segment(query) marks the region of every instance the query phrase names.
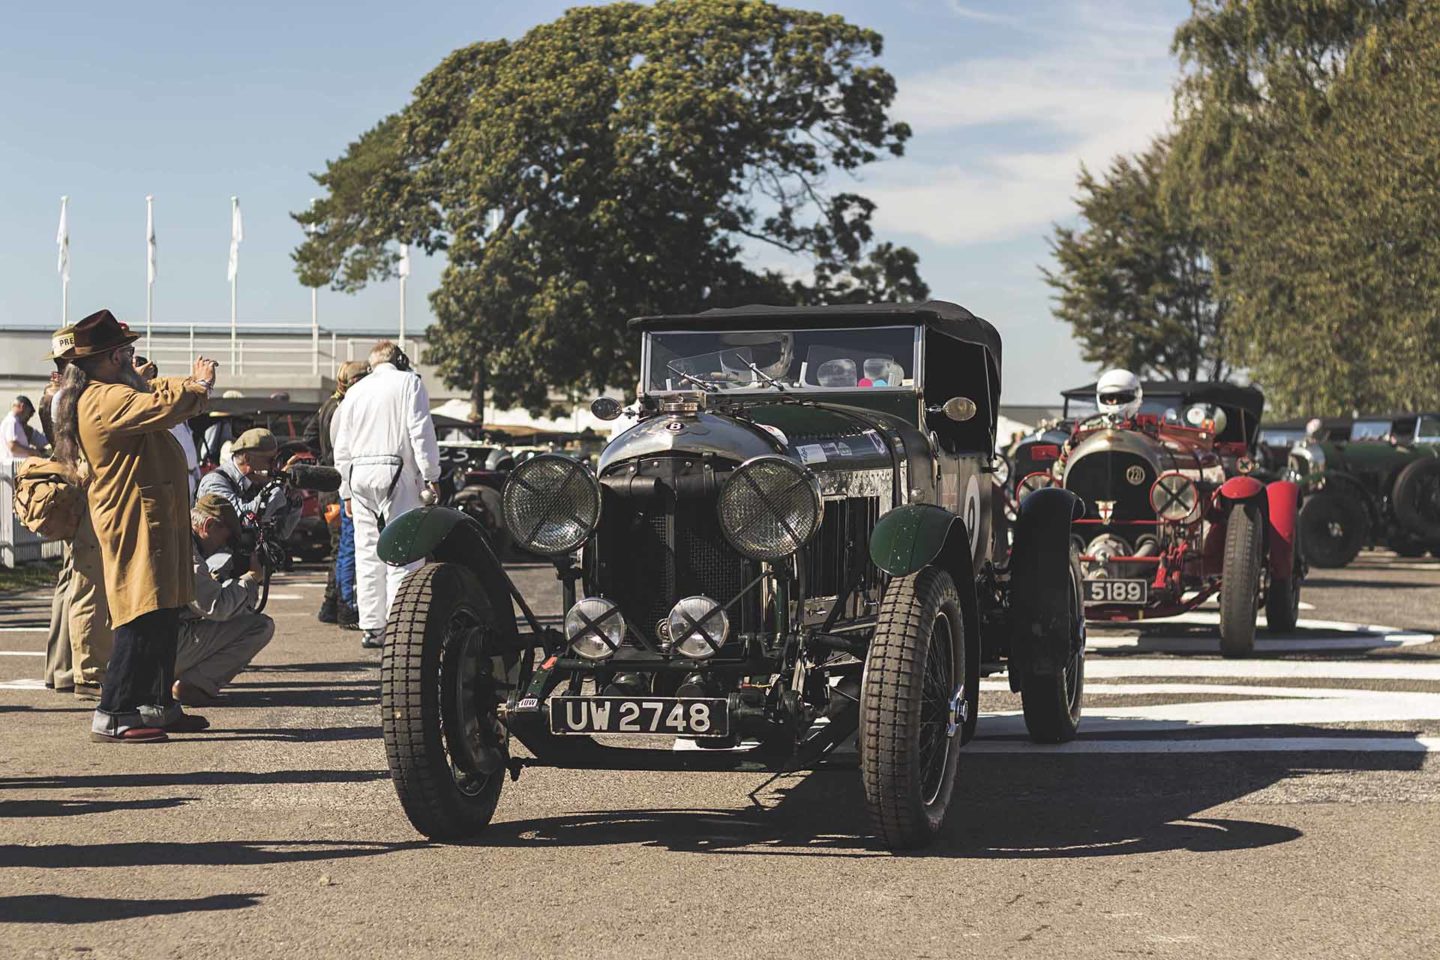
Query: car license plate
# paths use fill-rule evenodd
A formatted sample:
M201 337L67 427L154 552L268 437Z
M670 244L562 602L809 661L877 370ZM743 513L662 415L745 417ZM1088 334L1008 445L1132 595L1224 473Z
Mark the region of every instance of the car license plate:
M1085 601L1086 605L1109 604L1144 605L1148 602L1148 581L1137 579L1091 579L1084 581L1085 593Z
M695 736L728 736L728 704L726 699L700 699L657 697L572 697L558 696L550 699L550 722L552 733L563 734L607 733Z

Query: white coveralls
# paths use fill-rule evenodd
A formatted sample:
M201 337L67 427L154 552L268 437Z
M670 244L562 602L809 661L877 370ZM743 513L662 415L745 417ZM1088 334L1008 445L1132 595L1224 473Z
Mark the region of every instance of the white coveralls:
M377 551L380 532L386 522L421 504L422 485L439 479L440 463L428 394L418 375L383 362L350 387L332 422L334 462L342 477L340 496L351 503L354 527L357 603L361 630L383 631L394 596L405 576L421 565L417 562L405 567L391 567L380 561Z

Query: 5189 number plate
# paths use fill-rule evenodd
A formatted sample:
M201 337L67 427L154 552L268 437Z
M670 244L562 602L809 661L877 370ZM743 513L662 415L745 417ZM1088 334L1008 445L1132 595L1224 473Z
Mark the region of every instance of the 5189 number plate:
M1085 601L1086 605L1105 604L1145 605L1148 601L1148 582L1140 579L1094 579L1084 581Z
M550 724L552 732L560 734L610 733L694 736L728 736L728 702L724 699L700 699L657 697L559 697L550 699Z

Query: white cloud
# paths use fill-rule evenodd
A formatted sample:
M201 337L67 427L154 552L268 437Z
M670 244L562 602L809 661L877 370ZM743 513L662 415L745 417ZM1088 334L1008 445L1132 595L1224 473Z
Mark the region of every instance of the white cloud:
M914 233L940 243L966 245L1048 232L1049 223L1072 216L1075 179L1082 163L1094 170L1103 169L1116 154L1140 151L1169 124L1175 65L1168 53L1168 37L1175 24L1126 21L1110 5L1077 7L1077 18L1068 25L1048 23L1035 53L1021 57L977 59L917 76L901 77L894 115L916 129L910 153L944 160L905 159L877 166L867 179L866 193L877 202L876 224L885 233Z

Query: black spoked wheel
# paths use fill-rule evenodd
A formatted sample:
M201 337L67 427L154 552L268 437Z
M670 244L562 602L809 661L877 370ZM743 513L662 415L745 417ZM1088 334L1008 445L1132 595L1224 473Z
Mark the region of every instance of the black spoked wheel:
M386 638L381 671L382 728L392 780L408 818L420 833L437 840L460 840L476 835L488 825L496 808L505 773L505 739L495 711L497 701L493 659L485 653L493 619L485 593L472 571L457 564L431 563L409 576L397 594Z
M1403 469L1396 481L1393 494L1394 509L1402 527L1411 537L1424 541L1433 542L1440 539L1440 459L1428 457L1413 462Z
M1065 743L1075 738L1082 713L1085 657L1085 623L1083 607L1082 576L1077 553L1072 549L1066 584L1062 586L1069 604L1070 657L1060 670L1046 672L1026 671L1021 682L1022 704L1027 731L1034 743Z
M1353 561L1365 544L1368 536L1368 521L1363 506L1352 500L1328 489L1307 495L1299 513L1300 539L1304 557L1310 564L1323 568L1341 568Z
M1220 596L1220 646L1222 655L1229 657L1245 657L1253 653L1261 578L1263 542L1263 520L1258 505L1243 502L1232 507L1228 514Z
M884 843L892 849L914 849L930 842L943 824L954 789L959 760L960 732L968 706L963 704L964 662L964 628L956 589L948 572L930 566L917 573L891 582L883 599L874 638L867 656L861 694L860 765L870 820Z

